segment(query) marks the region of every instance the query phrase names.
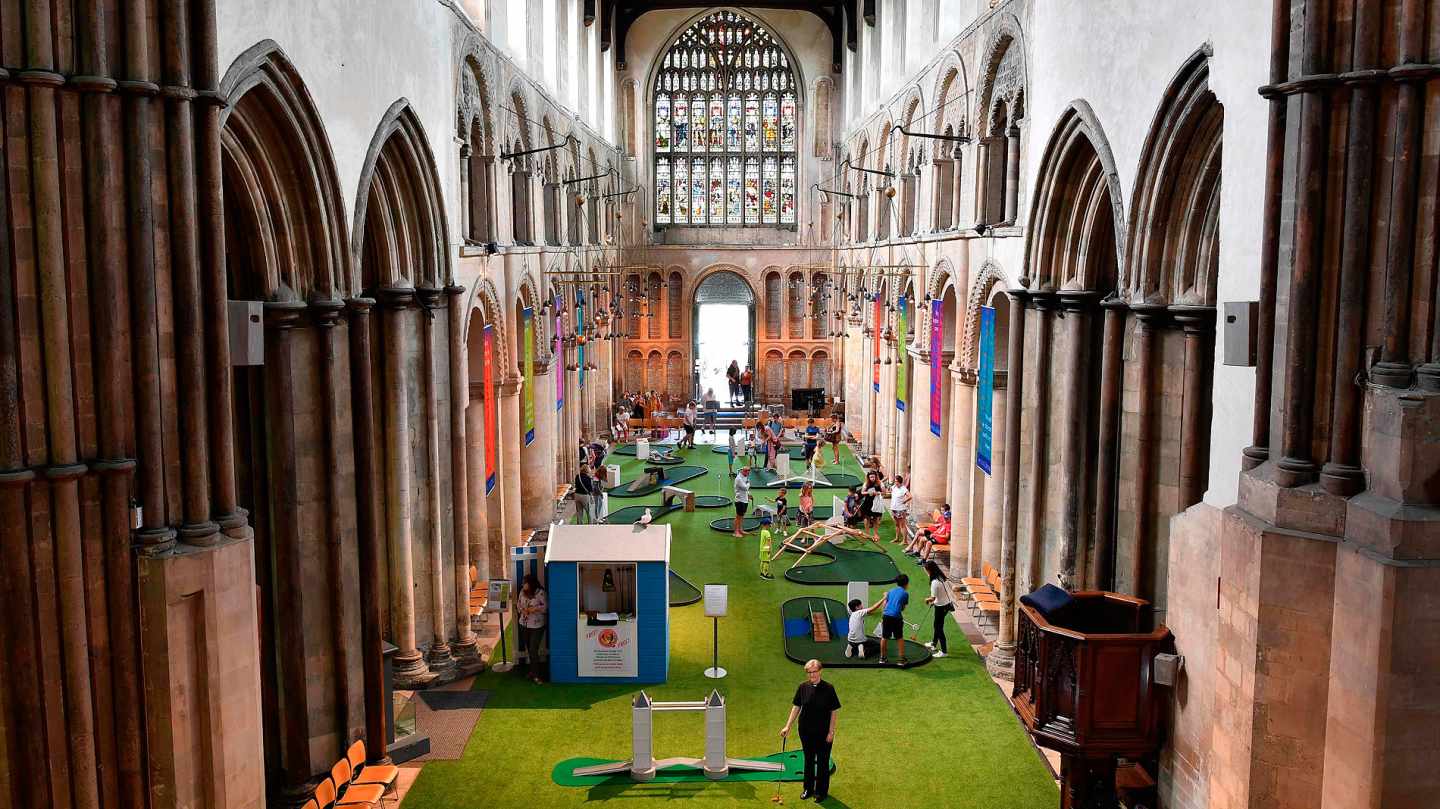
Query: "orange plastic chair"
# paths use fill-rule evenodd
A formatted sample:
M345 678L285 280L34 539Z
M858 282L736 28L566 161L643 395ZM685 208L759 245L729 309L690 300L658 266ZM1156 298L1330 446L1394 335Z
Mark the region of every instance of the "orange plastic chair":
M378 806L383 799L386 790L384 786L379 784L362 784L352 783L352 772L348 759L342 758L331 769L331 780L342 790L335 804L336 807L352 806Z
M335 805L336 795L335 786L330 778L326 776L317 786L314 795L311 801L315 803L318 809L330 809Z
M377 784L384 787L386 792L393 792L398 775L398 767L388 764L366 764L366 747L363 739L355 741L350 747L346 756L352 771L352 780L354 784L371 785Z

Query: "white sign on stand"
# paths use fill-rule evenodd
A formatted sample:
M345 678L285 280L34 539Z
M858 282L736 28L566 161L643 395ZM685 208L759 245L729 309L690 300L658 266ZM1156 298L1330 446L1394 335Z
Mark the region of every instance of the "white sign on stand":
M723 617L727 616L728 596L728 586L723 584L705 584L704 589L704 608L706 617Z
M791 458L787 450L782 446L776 457L776 478L786 478L790 477L790 464Z
M648 439L642 438L638 438L636 442L636 456L638 460L647 460L650 456L650 443Z
M617 463L604 466L605 474L604 484L606 488L614 488L620 485L620 467Z
M705 669L704 674L707 678L716 679L725 677L727 672L718 665L718 618L727 615L728 599L728 586L723 584L705 584L703 587L705 615L712 618L714 626L712 667Z

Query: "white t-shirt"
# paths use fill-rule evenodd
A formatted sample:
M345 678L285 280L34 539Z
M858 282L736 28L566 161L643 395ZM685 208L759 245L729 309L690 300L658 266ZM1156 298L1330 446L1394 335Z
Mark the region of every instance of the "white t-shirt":
M738 503L748 503L750 500L750 483L747 475L737 475L734 480L734 501Z
M897 485L892 488L890 503L890 510L893 512L907 512L909 504L906 499L908 494L908 487L901 485Z
M851 612L849 618L849 629L847 637L847 641L851 643L861 643L865 642L864 620L866 612L863 608Z
M949 589L942 580L935 579L930 582L931 597L935 599L934 604L942 607L951 604L953 600Z

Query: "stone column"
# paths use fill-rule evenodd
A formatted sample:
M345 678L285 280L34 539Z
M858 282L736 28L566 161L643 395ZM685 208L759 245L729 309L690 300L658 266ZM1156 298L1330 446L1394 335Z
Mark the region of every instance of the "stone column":
M384 554L381 532L380 499L377 464L378 454L373 395L373 372L371 345L372 323L369 315L376 301L358 296L346 301L349 314L349 348L352 428L354 437L361 647L360 654L364 685L366 739L387 738L386 723L389 708L383 680L383 632L381 610L383 595L380 590L381 565ZM374 763L388 758L382 745L367 745L367 754Z
M447 575L442 552L444 542L441 497L439 423L441 416L436 379L442 370L437 367L436 339L440 339L434 322L438 311L445 306L443 289L423 287L415 290L420 306L420 369L422 424L419 431L425 436L426 468L424 479L426 522L428 529L424 538L430 563L431 629L431 645L425 660L432 673L443 678L448 677L456 665L451 655L445 623L444 593L451 588L452 577Z
M376 291L384 314L384 343L381 361L385 378L384 421L385 442L386 526L388 550L390 594L390 625L393 641L399 650L393 659L396 687L408 688L422 685L433 679L416 642L412 537L413 526L412 505L413 476L410 446L412 428L409 417L409 381L404 371L403 361L407 351L404 328L405 312L415 300L415 289L388 287Z
M1184 358L1179 489L1179 508L1183 510L1201 501L1206 490L1209 457L1211 369L1214 361L1213 338L1216 311L1214 307L1194 306L1170 306L1170 312L1184 330Z
M537 357L534 376L535 392L535 437L533 442L521 450L519 463L521 518L523 527L532 528L547 525L553 515L553 501L556 477L555 448L560 439L554 398L555 390L554 368L551 357Z
M1043 554L1045 539L1045 508L1048 489L1049 407L1050 393L1045 384L1050 380L1053 318L1051 313L1058 304L1053 294L1035 292L1032 299L1036 324L1036 340L1034 354L1035 370L1032 376L1037 385L1033 422L1031 433L1032 451L1028 470L1029 486L1027 507L1028 511L1028 550L1025 581L1019 587L1027 592L1041 585Z
M1011 225L1016 223L1018 212L1018 201L1020 166L1020 130L1013 122L1006 132L1005 148L1006 172L1004 210L1004 223Z
M952 395L949 407L949 438L945 443L949 446L948 482L946 499L952 506L951 568L948 574L957 579L969 574L970 549L961 542L968 534L967 527L973 517L970 511L972 479L975 472L975 416L977 375L973 369L964 369L956 362L951 364L946 373Z
M470 481L474 469L483 469L483 453L479 467L469 464L468 420L467 414L469 399L466 375L463 329L465 287L453 284L444 287L448 299L446 340L447 344L449 393L447 404L450 423L449 457L451 474L451 542L453 550L452 575L456 634L452 652L458 664L465 668L473 668L479 665L478 644L471 629L469 601L471 553L470 517L473 505Z
M991 431L992 435L991 460L992 474L983 479L983 486L976 486L983 491L983 507L976 512L982 517L979 524L980 544L980 565L973 561L970 575L979 576L984 562L999 569L1002 552L1002 525L1004 480L1011 458L1007 453L1008 440L1006 420L1007 410L1005 401L1000 392L1008 390L1008 371L997 371L995 373ZM980 481L982 473L977 473L976 481Z
M943 434L952 428L947 417L949 400L948 369L942 373L942 379L948 379L942 391L941 436L935 436L930 429L930 402L928 378L929 363L940 362L948 364L953 355L948 352L917 352L917 358L925 363L927 377L925 386L924 405L915 407L912 416L916 420L912 442L912 509L918 514L926 514L940 506L948 495L947 474L949 459L948 436Z
M1137 318L1135 341L1138 413L1136 419L1136 433L1134 449L1137 458L1133 488L1133 511L1130 515L1133 547L1128 573L1130 592L1141 598L1150 599L1153 581L1147 581L1146 571L1150 563L1151 528L1154 521L1156 448L1155 431L1160 404L1157 391L1158 333L1168 317L1164 306L1155 304L1135 304L1131 307Z
M1085 578L1087 544L1082 517L1086 492L1085 445L1089 415L1087 409L1089 369L1089 308L1097 295L1089 292L1062 292L1059 299L1062 312L1062 337L1067 355L1063 362L1059 391L1061 442L1060 485L1062 508L1059 530L1061 553L1060 586L1068 590L1082 589Z
M342 479L342 455L347 441L341 397L350 369L341 364L342 336L336 327L345 306L343 301L331 298L314 301L309 305L319 338L321 415L324 456L326 494L325 503L325 540L330 611L336 630L331 633L331 652L334 657L335 718L342 744L348 744L351 739L350 692L353 647L348 629L355 623L345 585L350 561L345 552L342 512L349 498Z
M986 659L987 670L994 676L1009 680L1013 678L1015 654L1015 625L1017 542L1019 507L1019 460L1022 400L1025 361L1024 338L1028 290L1018 288L1007 291L1011 299L1007 357L1007 391L1005 401L1005 467L1001 537L1001 610L998 622L996 645Z
M1117 498L1123 373L1123 353L1128 304L1120 298L1110 297L1100 304L1104 311L1104 320L1100 364L1101 385L1100 389L1096 483L1095 488L1095 556L1088 580L1089 586L1096 589L1112 589L1116 587L1116 543L1118 520Z
M508 555L508 548L518 544L522 529L521 468L520 395L521 377L511 375L498 384L499 394L497 420L499 426L501 452L497 454L499 481L497 485L501 492L500 552ZM508 578L509 561L507 555L499 559L492 558L492 572L496 571L495 565Z

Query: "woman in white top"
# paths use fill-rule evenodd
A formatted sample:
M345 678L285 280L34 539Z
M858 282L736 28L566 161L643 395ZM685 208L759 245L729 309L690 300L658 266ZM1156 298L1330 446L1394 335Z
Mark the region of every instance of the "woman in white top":
M517 597L517 612L520 636L520 645L527 653L530 678L537 684L542 683L539 660L541 643L545 633L548 605L544 591L534 574L527 574L523 580L521 589Z
M892 542L903 544L908 544L909 540L908 513L911 497L908 487L908 481L904 475L897 474L890 492L890 510L895 527L895 534Z
M941 658L946 656L948 649L945 633L945 623L949 614L954 609L953 600L943 573L934 561L926 560L924 567L930 579L930 596L925 599L926 603L934 607L933 641L924 645L932 651L934 657Z

